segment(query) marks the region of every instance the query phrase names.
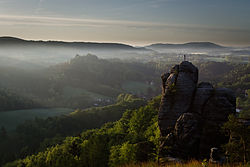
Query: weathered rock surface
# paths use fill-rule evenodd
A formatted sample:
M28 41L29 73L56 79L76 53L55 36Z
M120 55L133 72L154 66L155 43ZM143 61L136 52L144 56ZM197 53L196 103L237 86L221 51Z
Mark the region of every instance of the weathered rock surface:
M163 157L174 157L186 159L191 158L208 158L212 147L216 147L218 148L227 141L220 131L222 124L226 122L229 114L235 113L236 99L234 93L228 89L220 88L215 89L210 83L201 83L197 86L198 78L198 69L190 62L185 61L180 64L172 68L171 72L162 75L162 83L163 87L161 103L159 114L159 126L163 140L161 144L161 148L160 155Z
M198 69L189 62L185 61L178 65L174 66L171 71L171 73L165 83L163 79L163 89L161 104L159 115L159 125L162 135L164 136L168 134L174 126L176 122L180 115L188 111L191 105L191 103L193 99L193 95L195 91L198 79ZM163 75L167 76L167 74Z

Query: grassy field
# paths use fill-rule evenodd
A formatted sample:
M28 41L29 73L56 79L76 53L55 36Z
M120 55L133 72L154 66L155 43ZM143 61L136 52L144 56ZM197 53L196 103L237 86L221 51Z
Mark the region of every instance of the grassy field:
M4 112L0 112L0 127L3 126L4 126L6 130L10 131L15 129L17 125L21 124L22 123L27 120L33 119L37 117L38 118L44 118L56 116L66 114L73 112L73 109L63 108L52 108L50 109L36 109L20 110L8 111Z
M152 162L137 164L133 164L122 166L120 167L250 167L250 164L242 165L244 164L237 164L239 165L235 164L236 165L230 164L226 164L222 165L216 164L203 163L198 161L191 161L188 163L176 163L161 165L156 164L158 163Z

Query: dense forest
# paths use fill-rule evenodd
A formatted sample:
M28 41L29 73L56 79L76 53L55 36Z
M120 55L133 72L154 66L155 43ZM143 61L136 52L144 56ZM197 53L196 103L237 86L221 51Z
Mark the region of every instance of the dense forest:
M108 122L113 122L119 120L123 113L128 110L136 109L146 104L145 100L137 98L131 95L123 94L119 95L115 104L102 107L92 108L84 110L77 110L72 113L68 115L64 115L56 117L50 117L46 119L41 119L37 118L32 121L30 120L18 126L15 131L9 133L2 127L0 138L0 150L1 164L8 161L23 157L38 151L44 150L48 147L56 143L60 143L63 138L67 136L75 135L79 135L83 131L90 129L97 128L104 124Z
M11 162L5 166L52 166L98 166L113 166L148 161L157 161L160 136L157 121L157 115L159 106L161 87L160 74L169 70L173 64L160 61L154 61L145 63L133 61L122 61L118 59L101 59L94 55L83 56L76 56L67 62L42 69L30 71L4 67L0 73L1 79L1 111L8 112L12 110L42 108L64 107L74 109L72 113L59 116L29 120L17 126L15 130L9 131L7 127L2 126L0 132L0 159L1 165ZM250 75L250 64L223 62L211 62L195 62L199 70L200 75L199 82L208 81L217 87L224 87L231 88L236 94L240 118L250 118ZM236 124L231 117L231 123L224 127L225 132ZM232 158L232 162L242 162L241 158ZM224 147L230 150L230 144ZM235 147L240 148L241 144Z
M160 132L158 126L158 110L160 102L160 96L159 96L148 102L146 106L133 110L128 110L124 112L122 118L118 121L112 123L108 123L104 125L99 129L88 130L74 137L67 137L62 143L58 144L58 143L42 152L29 156L24 159L14 161L5 165L5 167L20 166L35 166L39 167L50 166L88 166L94 167L101 166L116 166L135 163L151 161L155 162L159 161L159 150ZM249 148L250 135L250 129L243 130L242 125L235 120L235 117L230 116L229 121L222 128L226 135L230 130L234 134L236 138L225 146L225 148L229 154L229 162L243 162L244 160L243 156L245 151L245 160L249 162L250 156L250 152L245 150L242 144L242 141L247 143L246 147Z
M104 125L99 129L89 130L82 133L74 137L68 137L60 144L56 144L52 147L35 155L30 156L23 160L19 160L8 164L5 166L18 166L22 165L29 166L49 166L53 164L53 166L114 166L127 163L133 161L138 161L155 160L157 157L157 152L159 133L157 126L157 116L160 99L160 96L151 101L145 106L135 110L129 109L125 112L120 120L112 123L108 123Z
M1 88L3 89L0 89L0 112L3 111L15 110L22 109L28 109L32 108L39 107L39 104L38 104L32 100L18 95L14 92L10 90Z

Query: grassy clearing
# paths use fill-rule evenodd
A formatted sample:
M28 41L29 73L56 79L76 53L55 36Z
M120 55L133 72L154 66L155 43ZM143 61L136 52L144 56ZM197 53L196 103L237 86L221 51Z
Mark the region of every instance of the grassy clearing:
M26 120L30 120L36 118L44 118L56 116L66 114L73 112L73 109L63 108L53 108L49 109L35 109L21 110L17 110L2 112L0 112L0 127L3 126L8 130L8 131L13 130L20 124L26 121Z

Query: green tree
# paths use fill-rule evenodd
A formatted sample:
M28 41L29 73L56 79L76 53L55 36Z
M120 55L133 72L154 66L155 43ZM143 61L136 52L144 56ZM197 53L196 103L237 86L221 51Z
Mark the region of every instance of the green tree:
M243 162L245 163L250 160L250 143L249 145L250 139L250 126L248 126L245 124L245 120L241 119L237 119L234 115L230 115L229 118L228 122L225 123L222 128L227 136L229 136L229 141L228 143L224 145L225 150L229 157L229 161L232 162Z
M111 147L110 151L109 164L110 166L114 166L123 165L130 163L135 163L136 161L136 155L137 149L136 144L131 144L127 141L121 145L119 145Z

